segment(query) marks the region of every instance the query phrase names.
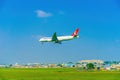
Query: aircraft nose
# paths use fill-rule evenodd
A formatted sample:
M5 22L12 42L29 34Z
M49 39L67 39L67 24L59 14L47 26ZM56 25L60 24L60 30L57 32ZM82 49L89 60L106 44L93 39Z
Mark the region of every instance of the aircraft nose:
M42 39L39 39L39 41L42 41Z

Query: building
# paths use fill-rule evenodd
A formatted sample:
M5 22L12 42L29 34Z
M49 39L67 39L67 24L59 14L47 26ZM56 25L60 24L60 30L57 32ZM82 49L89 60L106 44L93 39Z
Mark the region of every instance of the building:
M112 69L110 70L120 70L120 63L118 64L112 64L110 68Z
M95 67L95 68L100 69L103 65L104 62L101 60L82 60L78 62L82 65L81 66L85 68L88 63L93 63Z

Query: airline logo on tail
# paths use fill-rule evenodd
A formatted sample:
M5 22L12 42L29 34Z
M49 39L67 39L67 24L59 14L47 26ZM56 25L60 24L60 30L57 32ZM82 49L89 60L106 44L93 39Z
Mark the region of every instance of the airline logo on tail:
M72 36L76 37L78 35L79 29L78 27L72 35Z
M44 37L39 40L41 42L52 42L61 44L62 41L66 41L74 39L80 37L78 36L79 28L77 28L72 35L68 36L57 36L56 32L54 33L52 37Z

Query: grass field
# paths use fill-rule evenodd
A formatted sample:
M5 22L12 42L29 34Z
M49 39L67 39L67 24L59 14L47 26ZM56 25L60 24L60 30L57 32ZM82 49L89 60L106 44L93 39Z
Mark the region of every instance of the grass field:
M91 71L93 72L87 71L79 71L78 69L74 68L47 68L31 69L15 69L11 68L5 69L4 68L2 69L1 67L0 72L0 80L120 80L120 72L118 71L103 71L105 72L99 71Z

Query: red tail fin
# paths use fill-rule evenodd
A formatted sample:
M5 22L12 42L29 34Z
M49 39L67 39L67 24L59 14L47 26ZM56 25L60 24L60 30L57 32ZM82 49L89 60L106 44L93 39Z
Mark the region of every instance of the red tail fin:
M72 36L76 37L78 35L79 29L78 27L72 35Z

